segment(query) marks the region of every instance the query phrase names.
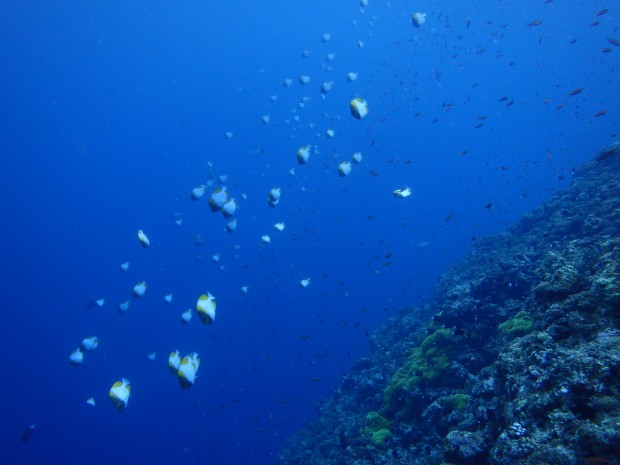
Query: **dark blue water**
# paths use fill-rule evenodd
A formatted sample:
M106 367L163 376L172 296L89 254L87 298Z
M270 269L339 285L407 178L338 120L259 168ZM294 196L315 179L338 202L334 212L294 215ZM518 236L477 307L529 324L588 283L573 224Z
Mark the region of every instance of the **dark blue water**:
M3 2L0 6L0 118L2 221L1 355L3 368L0 434L3 463L168 463L271 464L286 438L314 418L317 402L330 394L353 361L368 354L366 334L402 307L428 300L440 272L464 255L475 238L500 231L570 182L571 170L613 139L618 130L618 71L620 48L607 39L620 39L618 8L608 2L552 1L407 2L370 0L363 12L357 0L256 2ZM237 231L227 235L221 213L211 214L205 199L192 203L190 189L208 181L210 161L214 177L228 175L225 185L239 202ZM199 353L202 361L195 386L185 392L167 368L167 355L174 350ZM182 326L179 316L207 290L217 297L217 320L209 327L196 318ZM123 376L133 383L128 408L119 415L106 397L112 384ZM101 345L77 368L68 365L69 354L89 335L97 335ZM349 101L358 95L368 101L370 113L362 122L350 117ZM338 177L337 166L359 150L365 158L346 178ZM299 167L294 154L303 144L317 145L307 165ZM417 9L428 13L428 20L419 30L411 25L410 14ZM150 288L141 300L131 299L131 287L144 279ZM268 191L281 186L283 198L275 209L267 205ZM135 234L141 228L148 234L152 247L142 250ZM390 192L409 185L414 194L398 200ZM36 422L31 440L19 442L23 429ZM320 84L329 78L334 89L321 99ZM86 308L91 298L105 298L104 307ZM130 311L119 315L118 304L130 298ZM312 77L305 87L296 82L302 73ZM360 72L357 82L345 80L349 71ZM287 224L281 234L272 227L280 220ZM303 289L298 281L309 276L311 285ZM271 245L261 244L263 233L271 235ZM281 85L285 77L295 80L289 89ZM125 260L132 264L126 273L118 269ZM193 242L197 233L205 240L199 248ZM158 358L150 364L146 356L156 350ZM92 395L96 408L85 403Z

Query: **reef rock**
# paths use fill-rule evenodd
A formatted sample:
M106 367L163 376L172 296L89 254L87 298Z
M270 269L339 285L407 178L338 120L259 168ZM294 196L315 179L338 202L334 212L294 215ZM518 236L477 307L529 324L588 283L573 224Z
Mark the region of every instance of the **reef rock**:
M525 216L505 233L477 241L466 258L442 276L428 305L404 309L370 336L374 350L371 357L357 361L333 396L321 406L317 420L290 439L280 455L281 465L368 465L372 464L451 465L573 465L585 463L620 464L620 143L615 143L600 152L594 160L577 169L571 186Z

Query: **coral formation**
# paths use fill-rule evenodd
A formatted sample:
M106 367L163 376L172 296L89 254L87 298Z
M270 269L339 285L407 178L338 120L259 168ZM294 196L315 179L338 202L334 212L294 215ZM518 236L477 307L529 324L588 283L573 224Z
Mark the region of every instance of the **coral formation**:
M523 336L531 333L534 327L533 320L531 316L525 311L520 311L511 319L499 325L498 328L501 332L511 336Z
M316 421L290 438L280 457L281 465L368 465L372 464L445 465L573 465L583 463L620 464L620 143L605 148L595 159L575 171L571 187L555 194L548 202L526 215L504 234L477 240L468 256L441 277L433 298L425 306L406 308L371 335L372 355L355 363L334 395L321 406Z

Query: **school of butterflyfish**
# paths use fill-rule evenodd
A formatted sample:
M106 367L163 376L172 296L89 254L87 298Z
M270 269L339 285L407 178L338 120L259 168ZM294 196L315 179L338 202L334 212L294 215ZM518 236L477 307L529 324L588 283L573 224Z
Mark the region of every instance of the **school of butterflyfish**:
M224 220L222 231L233 234L239 225L236 216L239 209L237 198L244 200L246 196L240 192L236 198L226 185L229 175L213 176L213 165L209 161L207 179L189 190L189 202L198 202L206 200L212 214L221 214ZM189 389L196 383L201 362L197 352L182 355L178 350L173 350L168 357L168 368L177 379L182 389ZM206 289L196 300L195 310L188 308L179 314L179 324L186 325L190 323L195 312L202 324L206 326L214 324L216 316L216 297ZM132 389L131 381L121 376L111 384L108 395L113 407L119 412L123 412L128 405ZM90 352L95 351L99 345L98 336L87 336L69 356L69 363L75 367L82 365ZM348 103L348 111L355 120L364 120L370 113L370 105L363 97L353 92L349 101L341 103L344 115ZM307 144L291 149L291 158L295 157L301 169L320 154L319 146ZM144 297L149 287L147 281L138 281L129 291L131 297L122 301L117 308L119 313L128 312L133 301L137 301ZM345 178L353 172L354 166L363 163L362 151L355 151L349 160L340 161L335 167L339 176ZM267 208L275 208L286 198L286 194L277 184L266 193ZM301 74L297 78L285 77L281 84L286 88L292 87L295 82L307 89L316 84L311 74ZM323 101L339 82L333 79L324 79L318 86L317 94ZM312 100L312 96L303 96L293 111L294 116L285 120L286 124L300 121L300 111ZM338 128L332 127L341 117L330 119L330 125L323 133L317 132L316 137L330 139L339 136ZM151 247L151 239L143 229L137 229L137 242L144 250ZM412 25L417 28L422 27L428 19L424 12L414 12L411 16ZM329 51L321 67L324 72L330 72L337 54ZM392 191L392 196L403 199L412 195L411 189L406 186ZM342 79L348 85L358 82L360 75L357 71L349 71ZM298 277L296 282L299 287L305 288L311 285L311 277ZM273 241L269 234L261 234L258 243L268 247ZM271 116L267 112L257 118L264 126L271 123ZM278 235L286 229L286 222L278 221L273 226ZM103 307L105 303L104 297L92 300L92 307ZM320 38L321 44L328 44L332 39L331 33L325 33ZM184 223L181 214L175 211L173 218L178 227ZM126 261L119 265L122 272L130 272L130 262ZM173 301L173 292L163 295L164 302L170 305ZM365 12L369 0L360 0L361 13ZM147 355L148 362L156 362L156 351ZM96 404L95 397L89 397L85 402L93 408ZM199 247L203 242L201 235L194 235L194 241ZM219 264L221 256L219 252L212 255L212 261ZM240 282L240 292L246 294L250 287ZM311 55L312 49L306 49L301 53L304 58ZM227 131L224 135L225 139L232 139L234 131ZM288 176L296 176L296 169L292 166L288 171ZM270 95L270 102L278 102L278 94ZM356 44L361 50L366 44L359 39ZM315 128L315 123L309 123L309 128ZM353 20L351 24L356 25L358 20Z

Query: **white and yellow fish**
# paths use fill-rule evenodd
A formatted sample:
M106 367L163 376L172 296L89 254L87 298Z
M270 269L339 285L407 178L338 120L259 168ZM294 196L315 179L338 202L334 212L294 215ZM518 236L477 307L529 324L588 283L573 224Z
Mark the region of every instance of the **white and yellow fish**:
M96 336L92 336L84 339L81 344L81 348L86 351L93 351L97 348L98 344L98 339Z
M235 231L237 227L237 219L233 219L226 224L225 229L226 232L231 233Z
M350 103L350 108L352 116L360 120L367 116L369 112L368 106L367 102L363 99L359 97L352 99Z
M346 177L351 172L352 168L352 166L350 162L346 161L342 162L338 165L338 172L341 177Z
M168 361L168 365L170 372L176 375L181 362L180 352L177 350L170 353Z
M408 187L406 187L402 189L397 189L393 191L393 195L397 198L404 198L409 197L412 193L411 189Z
M187 309L186 311L182 312L181 317L180 316L182 324L188 324L192 317L192 313L191 309Z
M198 200L204 196L206 192L206 186L204 185L200 185L192 189L190 196L191 196L191 200Z
M112 386L109 392L109 396L114 406L120 414L127 406L130 395L131 389L130 383L127 379L123 378L119 381L116 381Z
M222 209L224 205L228 200L229 196L226 187L217 187L211 194L209 198L209 206L212 212L216 212Z
M237 204L236 200L233 198L227 201L226 201L222 207L222 211L223 215L225 218L229 218L234 215L237 209Z
M142 281L135 285L132 291L134 298L138 298L142 297L145 293L147 289L147 285L145 281Z
M150 241L146 234L142 231L144 230L139 229L137 233L137 236L139 241L143 248L147 248L150 247Z
M194 383L197 377L197 371L199 367L200 363L200 359L197 353L192 353L181 360L179 367L177 371L177 375L182 388L187 389L191 387Z
M299 164L301 165L306 164L311 155L310 150L308 146L301 146L297 152L297 159Z
M216 314L216 306L215 297L208 292L207 294L203 294L199 297L196 305L196 309L199 316L201 320L204 324L210 324L214 322Z
M69 359L71 365L74 366L78 366L82 364L83 362L84 357L82 352L79 347L70 354Z
M281 190L279 187L275 187L270 190L268 198L268 203L270 207L274 207L277 206L280 200L281 194Z
M427 18L427 14L423 12L415 12L413 13L412 14L412 25L416 27L419 27L426 22Z

